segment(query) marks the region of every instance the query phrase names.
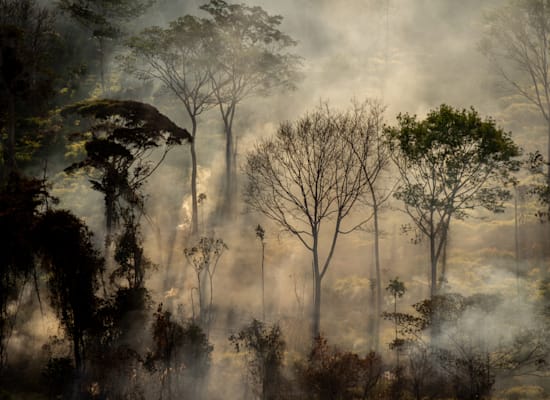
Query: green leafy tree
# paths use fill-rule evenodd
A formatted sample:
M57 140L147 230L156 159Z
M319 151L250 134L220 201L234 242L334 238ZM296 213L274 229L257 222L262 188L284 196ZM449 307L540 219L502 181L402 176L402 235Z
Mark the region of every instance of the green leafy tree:
M402 297L406 291L405 284L396 277L390 281L386 289L394 298L394 317L395 337L392 346L396 349L397 368L399 368L399 352L401 344L402 344L398 336L398 328L397 305L397 299Z
M245 4L232 4L222 0L212 0L200 8L208 13L214 30L214 35L209 44L210 64L209 68L210 82L223 122L225 138L225 192L224 209L231 209L235 187L236 163L236 144L233 129L233 125L237 107L245 99L259 95L264 96L276 88L292 88L298 77L298 70L300 59L288 50L297 43L289 36L279 29L283 16L269 14L259 6L249 6Z
M510 134L497 127L492 119L483 120L473 108L469 110L458 110L446 105L442 105L437 109L430 111L424 120L418 120L416 116L401 113L398 117L398 126L386 129L391 147L393 160L402 180L393 195L404 203L404 211L409 215L418 231L429 241L429 250L431 277L431 297L437 293L437 279L438 265L447 240L451 219L465 219L470 211L479 206L494 212L501 212L503 208L503 200L510 198L510 193L503 185L512 181L511 172L517 170L519 163L514 158L519 155L519 150L512 140Z
M366 129L362 115L357 109L347 112L334 112L327 107L321 107L294 122L281 124L275 137L261 142L248 154L245 170L248 180L244 195L246 204L253 210L263 214L294 236L311 253L314 291L312 318L312 338L319 336L321 312L321 283L330 265L340 235L352 232L366 222L362 221L347 225L356 204L368 191L368 182L361 166L361 158L369 155L361 149L360 157L350 144L357 135L357 131Z

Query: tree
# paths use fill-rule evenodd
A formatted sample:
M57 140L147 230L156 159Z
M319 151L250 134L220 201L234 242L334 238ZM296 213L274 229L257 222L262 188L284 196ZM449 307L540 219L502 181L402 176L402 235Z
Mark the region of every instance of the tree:
M260 240L262 248L261 267L262 289L262 321L265 321L265 285L264 272L265 250L265 231L259 223L256 228L256 237Z
M2 373L8 358L7 345L15 324L21 291L26 284L36 277L35 262L34 258L36 249L32 239L32 233L40 217L39 209L44 203L44 199L47 194L43 182L33 179L29 179L13 172L8 178L7 182L0 184L0 242L0 373Z
M254 319L251 323L236 334L229 337L229 341L233 344L237 352L243 351L247 351L251 356L248 362L248 367L252 378L257 388L257 395L263 400L270 400L278 398L277 394L281 391L282 375L281 371L284 357L285 344L280 327L276 324L269 327L263 322Z
M58 5L61 10L67 13L80 24L89 31L93 39L97 40L99 59L100 77L102 93L105 94L105 78L106 70L105 62L108 41L112 41L120 38L124 33L121 28L123 24L129 22L143 14L156 0L96 0L92 1L86 0L58 0Z
M311 253L314 294L312 316L312 337L319 336L321 311L321 283L329 267L340 235L351 232L364 223L364 220L353 226L344 226L358 200L368 192L368 184L357 155L349 144L358 131L367 129L357 110L345 112L333 112L327 107L322 106L293 123L281 123L275 137L261 142L248 154L245 169L248 181L244 194L245 203L252 209L266 216L294 236Z
M47 211L40 220L34 232L37 247L39 251L42 267L48 274L47 280L52 307L56 311L67 334L72 339L75 365L76 371L82 371L85 360L85 336L94 324L94 315L99 302L95 294L99 286L99 277L104 267L104 262L92 243L91 234L83 223L68 211Z
M53 72L51 68L56 52L56 33L54 27L54 15L50 10L39 6L35 0L0 0L0 43L1 47L0 70L0 105L3 111L0 115L0 126L2 133L1 145L2 149L2 170L1 179L6 180L10 172L17 168L17 145L22 142L21 138L23 129L17 124L25 116L36 117L44 104L54 95L53 84Z
M365 201L372 210L374 245L374 275L371 279L376 290L376 296L374 302L375 314L371 320L372 335L374 339L374 350L378 350L380 330L380 317L382 313L382 281L380 259L380 238L381 234L379 220L379 215L383 206L390 197L392 193L391 189L384 191L380 188L380 177L391 161L389 151L389 147L383 137L383 115L385 108L380 102L371 100L361 104L355 104L357 111L361 116L365 129L358 129L356 137L349 138L349 143L357 157L367 181L368 189L368 195Z
M331 348L328 344L326 339L319 337L315 341L306 361L297 365L298 379L303 391L302 397L322 400L337 399L363 399L374 398L373 393L382 375L382 359L373 352L369 353L363 358L352 352L344 352L336 348Z
M214 30L214 36L209 45L210 57L210 66L208 70L210 77L210 83L214 91L216 104L219 108L223 123L225 139L225 191L224 206L226 210L231 209L231 202L235 190L236 158L236 146L233 129L233 124L237 106L244 100L255 95L265 95L278 87L292 88L297 78L297 70L300 62L298 57L288 52L288 49L296 44L292 38L278 29L283 17L277 15L271 16L259 6L248 6L244 4L230 4L223 0L212 0L200 8L210 15Z
M153 349L146 357L145 366L150 372L159 372L161 383L161 396L166 391L168 400L172 398L173 388L172 375L176 374L179 379L175 380L191 398L199 398L200 386L197 380L206 375L210 362L210 355L213 349L206 335L198 325L193 321L182 323L173 320L171 312L163 309L162 302L154 314L152 327ZM185 384L187 379L191 380L191 385ZM182 392L177 394L181 396Z
M518 162L513 158L519 155L519 150L512 140L510 134L497 127L492 119L483 120L473 108L469 110L458 110L446 105L442 105L437 109L430 111L424 120L418 121L416 116L401 114L397 117L399 126L387 129L393 160L400 174L401 182L393 195L404 203L404 210L409 216L418 230L429 242L431 281L430 293L433 298L437 291L437 268L446 242L451 220L466 218L471 210L477 207L482 207L494 212L501 212L504 208L502 202L511 195L503 185L512 181L510 173L518 169Z
M394 300L394 315L395 337L393 344L393 346L396 350L397 369L399 367L399 352L400 342L398 336L398 328L397 305L397 297L401 298L404 294L406 290L404 283L397 278L392 279L386 288L387 291L393 296Z
M201 114L215 105L213 92L210 86L210 79L208 66L212 61L209 57L207 49L209 44L212 40L212 28L209 22L190 15L186 15L170 23L169 28L152 27L129 39L126 44L131 53L122 58L125 69L142 79L157 79L181 102L191 122L191 136L195 140L197 133L198 119ZM192 232L195 236L198 232L197 162L197 156L193 139L190 146L192 166L191 178L192 206Z
M214 290L213 283L214 276L217 269L218 263L224 251L228 248L222 239L216 239L213 237L201 237L195 246L184 249L184 254L187 260L192 266L195 272L197 280L197 288L199 300L199 320L202 327L209 334L210 325L213 317L212 313L213 297Z
M179 127L155 108L147 104L133 101L109 100L94 100L75 104L64 109L62 114L67 115L74 113L93 119L94 123L89 130L77 136L86 140L85 147L87 156L83 161L73 164L65 170L69 172L83 168L91 171L96 177L90 180L93 189L103 193L105 202L105 221L107 233L106 246L111 242L113 229L117 227L121 216L127 207L143 210L143 200L139 190L148 177L156 170L168 152L173 146L181 144L185 141L192 141L192 137L186 129ZM151 151L164 145L161 157L155 163L149 159Z
M548 139L546 159L550 161L550 64L549 60L550 50L550 4L545 0L514 0L492 13L488 19L488 27L485 39L482 45L482 49L493 62L505 81L513 87L515 91L536 107L546 122ZM550 168L546 168L546 185L550 187Z

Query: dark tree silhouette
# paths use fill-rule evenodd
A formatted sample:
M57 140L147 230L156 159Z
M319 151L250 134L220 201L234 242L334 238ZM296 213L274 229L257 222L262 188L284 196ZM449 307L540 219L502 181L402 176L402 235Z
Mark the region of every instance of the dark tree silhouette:
M146 180L158 167L170 149L192 139L187 130L178 126L152 106L140 102L113 100L95 100L75 104L64 109L62 114L67 115L74 113L95 120L89 131L77 135L78 138L86 140L85 146L87 157L82 161L74 164L67 168L68 173L81 168L90 169L91 174L98 177L90 180L93 189L103 193L105 204L105 221L107 232L107 246L112 238L113 229L117 227L122 213L126 210L143 210L143 198L139 190ZM155 163L149 157L153 150L165 146L160 157Z
M244 351L249 353L248 366L253 383L258 396L263 400L277 399L279 394L282 389L282 366L285 348L285 344L280 327L276 324L270 327L266 326L264 322L254 319L251 323L236 334L229 337L230 342L234 345L237 352Z
M9 174L17 168L17 155L18 145L24 142L22 138L25 129L19 124L23 118L31 116L35 118L41 114L43 106L54 94L53 86L54 75L51 69L56 52L57 35L54 26L55 21L53 13L33 0L2 0L0 4L0 106L3 110L0 114L0 123L6 131L0 140L3 152L0 165L2 169L0 179L6 180Z
M86 226L76 217L69 212L63 211L47 211L38 223L34 232L34 237L39 253L42 267L47 273L47 281L51 304L67 334L72 339L75 365L76 371L82 371L85 361L85 335L94 324L94 317L98 304L98 300L95 294L99 286L99 278L104 266L104 262L92 244L91 235Z
M125 33L123 29L124 25L143 14L156 0L120 0L116 1L108 0L96 0L92 1L84 0L58 0L57 3L60 9L70 16L87 30L92 38L97 41L101 87L103 96L106 92L106 60L109 44L121 38Z
M0 374L7 361L7 344L16 320L19 296L24 285L35 277L35 248L32 238L32 232L39 218L39 207L43 204L46 193L43 182L33 179L29 179L14 173L10 175L7 182L0 184L0 322ZM13 304L17 307L9 307Z

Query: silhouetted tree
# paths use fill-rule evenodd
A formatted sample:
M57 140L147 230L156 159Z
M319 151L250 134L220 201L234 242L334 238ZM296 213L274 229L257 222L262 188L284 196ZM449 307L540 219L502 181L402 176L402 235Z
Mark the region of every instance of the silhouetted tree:
M266 326L264 322L253 319L250 325L245 327L235 335L229 337L230 342L234 345L237 352L244 351L249 353L248 364L249 372L255 385L256 393L262 400L270 400L279 398L280 393L282 390L282 366L285 348L285 343L279 326L275 324L270 327Z
M17 168L17 146L25 141L22 138L24 129L19 124L24 116L38 117L41 108L54 94L53 84L54 78L54 73L51 69L56 52L57 34L54 28L55 19L53 13L46 8L41 6L34 0L1 0L0 5L0 105L2 109L0 120L2 131L0 142L2 147L2 154L0 179L6 180L10 172Z
M265 321L265 279L264 272L265 250L265 231L262 226L258 224L255 231L256 233L256 237L260 240L262 248L261 265L261 270L262 290L262 321Z
M156 0L120 0L116 1L108 0L96 0L92 1L84 0L57 0L58 7L65 12L87 30L88 30L92 38L97 41L98 49L101 89L104 96L106 92L105 84L106 66L106 58L108 50L108 43L113 42L121 38L124 34L124 24L129 22L142 15Z
M302 391L302 395L308 398L323 400L352 399L367 399L371 397L377 386L382 375L382 362L380 357L373 352L369 353L363 358L354 353L341 351L336 348L331 348L323 337L317 337L306 361L297 364L298 378Z
M297 43L288 35L278 29L282 21L282 16L269 14L259 6L249 6L245 4L232 4L222 0L212 0L199 7L208 13L214 29L214 35L209 43L209 67L210 83L215 95L215 100L220 111L224 127L225 141L225 193L223 205L226 210L231 209L233 196L235 192L236 158L237 151L233 129L233 125L237 107L242 101L252 96L265 95L276 88L292 88L298 77L299 58L287 51Z
M91 235L86 226L76 217L67 211L47 211L38 223L34 233L37 246L39 250L42 268L48 273L47 280L52 307L56 311L67 334L72 339L75 365L77 371L82 371L85 360L85 336L94 323L94 316L98 305L98 301L95 294L99 285L99 276L104 267L104 262L92 244Z
M35 277L35 248L32 238L32 232L39 219L39 207L43 204L46 193L43 182L33 179L26 178L18 174L12 173L6 182L0 182L0 320L0 374L7 361L7 343L15 323L20 293L24 285Z
M159 372L162 383L161 395L166 392L168 399L172 398L175 389L179 389L178 396L186 397L188 395L195 399L200 397L201 378L206 376L210 361L210 355L213 349L206 335L194 321L182 324L173 320L172 315L169 311L163 310L162 302L155 313L152 328L154 348L146 357L145 366L152 372ZM174 381L173 376L177 377Z
M395 348L396 352L397 368L399 368L399 354L401 342L400 341L398 335L397 298L401 298L404 294L406 290L404 283L397 277L390 281L386 289L394 298L394 317L395 337L393 343L393 347Z
M62 110L64 115L75 113L95 120L89 130L77 136L85 140L86 157L83 161L75 163L65 170L69 172L83 168L98 177L90 180L93 189L103 193L105 204L105 221L107 233L106 245L110 242L113 231L118 225L121 214L124 209L143 211L143 198L139 190L146 180L158 167L170 149L192 139L187 130L179 127L155 108L143 103L132 101L108 100L95 100L78 103ZM150 160L150 153L163 145L162 155L154 162Z
M369 156L362 152L358 156L350 144L352 138L357 137L357 130L367 130L359 110L347 112L333 112L327 107L320 107L293 123L280 124L276 137L262 141L248 154L245 169L248 181L245 193L245 202L251 209L263 214L296 237L311 254L314 291L312 322L312 338L319 335L321 311L321 283L330 265L339 236L352 231L365 222L363 221L348 227L344 226L358 200L368 192L368 182L361 165L361 158ZM328 245L324 244L321 239L329 237Z
M437 270L446 241L451 219L465 219L472 208L482 207L494 212L501 212L503 208L503 200L510 198L510 193L503 185L512 181L510 172L517 170L519 163L513 158L519 155L519 150L512 140L510 134L495 126L495 122L490 119L483 120L473 108L469 110L458 110L446 105L442 105L437 109L430 111L425 119L420 121L414 116L403 114L398 115L398 127L386 128L390 139L393 159L401 178L401 182L395 192L395 197L403 202L406 212L413 221L415 226L429 242L431 281L430 295L435 297L437 290Z

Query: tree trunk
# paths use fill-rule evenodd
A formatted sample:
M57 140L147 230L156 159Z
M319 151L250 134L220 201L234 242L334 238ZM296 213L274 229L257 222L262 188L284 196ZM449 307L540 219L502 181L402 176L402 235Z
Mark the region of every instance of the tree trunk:
M261 265L262 281L262 321L265 322L265 277L264 270L265 250L265 245L262 239L262 261Z
M379 349L380 327L380 320L382 313L382 283L380 263L379 238L380 232L379 232L378 209L378 205L375 200L373 209L374 227L374 252L375 258L376 280L376 308L374 340L375 347L374 347L377 353Z
M7 107L7 126L8 130L7 151L7 163L6 174L5 178L7 178L11 172L16 171L16 161L15 138L15 121L16 117L15 106L15 96L10 93L7 97L8 106Z
M430 298L434 298L437 293L437 264L436 251L435 234L430 235L430 251L431 273L430 294Z
M98 38L99 46L99 51L100 73L100 78L102 94L104 97L105 95L105 47L104 40L100 37Z
M196 118L192 116L192 136L193 140L191 141L190 148L192 164L191 184L192 200L192 227L191 231L193 236L198 234L198 211L197 188L197 157L195 147L195 142L197 126Z
M313 259L313 273L314 277L313 281L314 287L314 294L312 316L312 338L314 339L320 336L320 327L321 305L321 282L322 278L320 274L319 265L318 251L317 244L317 238L314 234Z
M82 371L82 360L79 341L79 337L76 333L73 338L73 350L74 354L75 366L76 371L80 374Z
M316 338L320 336L320 327L321 305L321 280L320 275L316 272L314 279L314 298L312 328L312 337Z
M224 203L222 208L226 214L230 214L233 211L236 180L235 172L236 168L235 145L232 128L236 108L236 104L231 103L228 107L226 115L222 113L224 124L224 130L226 139L225 158L225 186Z

